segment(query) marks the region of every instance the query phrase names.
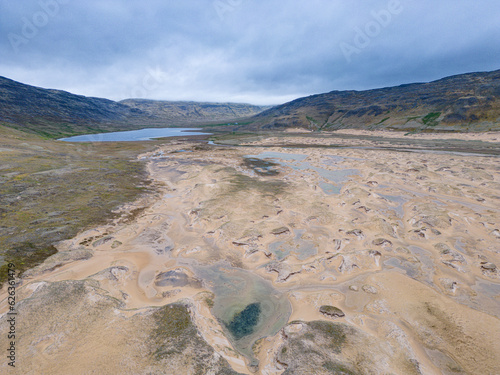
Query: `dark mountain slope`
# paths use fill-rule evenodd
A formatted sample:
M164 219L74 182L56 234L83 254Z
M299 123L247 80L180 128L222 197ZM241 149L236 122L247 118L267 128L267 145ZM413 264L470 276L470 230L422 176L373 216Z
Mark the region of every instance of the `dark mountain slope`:
M88 97L72 94L64 91L40 88L20 83L0 76L0 121L5 125L22 130L50 136L68 135L78 133L119 130L117 129L135 128L130 124L146 118L145 113L107 99Z
M445 78L428 83L419 83L362 91L338 91L301 98L272 108L253 117L251 127L264 129L294 127L331 130L346 128L415 130L420 131L482 131L500 128L500 70L491 72L463 74Z

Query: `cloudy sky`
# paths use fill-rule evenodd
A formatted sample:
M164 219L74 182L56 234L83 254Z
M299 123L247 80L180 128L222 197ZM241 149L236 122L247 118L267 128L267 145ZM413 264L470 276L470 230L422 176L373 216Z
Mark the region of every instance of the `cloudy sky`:
M413 82L424 82L455 74L500 69L500 2L496 0L307 0L84 0L32 0L16 1L0 0L0 75L25 83L48 88L57 88L80 94L119 100L132 97L171 100L226 101L260 104L278 104L303 96L335 90L375 88Z

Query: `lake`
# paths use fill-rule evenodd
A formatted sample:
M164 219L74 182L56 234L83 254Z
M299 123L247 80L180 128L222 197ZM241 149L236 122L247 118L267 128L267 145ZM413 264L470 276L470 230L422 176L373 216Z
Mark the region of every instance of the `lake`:
M196 132L201 128L145 128L145 129L126 131L82 135L58 139L62 141L73 142L106 142L129 141L140 141L151 140L157 138L180 136L201 135L210 135L211 133Z

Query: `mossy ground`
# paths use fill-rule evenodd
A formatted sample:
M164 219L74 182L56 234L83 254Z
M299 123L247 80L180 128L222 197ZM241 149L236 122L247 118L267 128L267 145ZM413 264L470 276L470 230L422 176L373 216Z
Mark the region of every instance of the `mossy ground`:
M40 263L56 251L53 246L55 242L70 238L85 228L101 224L113 217L112 211L122 204L133 200L148 190L148 182L144 162L137 161L137 154L154 149L157 142L99 143L73 144L45 139L0 126L0 254L4 262L13 262L20 273ZM0 284L6 279L6 264L0 261Z
M353 375L360 373L355 367L354 363L343 363L339 358L348 340L348 336L356 333L349 326L341 323L334 323L323 321L312 321L308 323L297 321L290 324L304 324L305 326L300 332L290 334L285 343L280 349L278 356L279 362L289 365L283 375L301 374L305 373L326 374Z
M150 335L156 349L153 355L158 359L174 354L181 354L186 348L193 335L196 336L196 330L191 321L190 315L185 306L175 304L164 306L156 311L153 316L156 326Z
M199 334L195 325L193 323L188 308L184 305L176 303L159 307L152 315L154 325L152 330L149 334L149 341L147 345L151 350L151 359L156 362L165 363L185 363L184 371L191 374L202 375L208 373L212 373L232 375L238 375L223 358L219 357L218 361L214 362L214 349L207 344Z

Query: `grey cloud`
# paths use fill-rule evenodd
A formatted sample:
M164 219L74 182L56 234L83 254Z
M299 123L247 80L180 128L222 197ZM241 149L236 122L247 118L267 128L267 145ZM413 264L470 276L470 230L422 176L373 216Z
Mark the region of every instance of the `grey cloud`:
M249 0L179 1L170 0L128 1L111 0L105 1L38 0L40 1L2 2L0 12L0 74L25 83L68 90L80 94L120 99L136 95L150 98L171 100L248 101L258 104L277 103L310 94L345 89L363 89L436 79L447 75L476 71L498 69L500 31L498 1L486 0L479 3L463 0L422 1L408 0L366 1L316 0L308 1ZM401 10L386 17L391 6ZM353 49L346 57L345 45Z

